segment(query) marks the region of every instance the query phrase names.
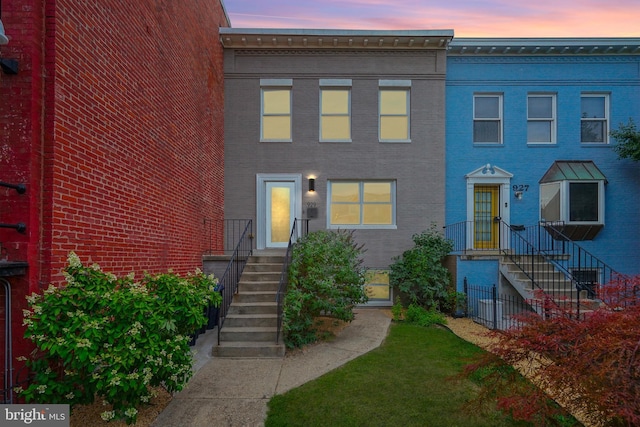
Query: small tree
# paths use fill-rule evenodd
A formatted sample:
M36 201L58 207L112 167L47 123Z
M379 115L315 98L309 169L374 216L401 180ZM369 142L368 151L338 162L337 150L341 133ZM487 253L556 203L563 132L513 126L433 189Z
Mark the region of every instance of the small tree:
M637 128L635 123L631 117L627 124L621 123L618 129L610 132L611 137L618 142L618 143L612 147L620 159L628 158L634 161L640 161L640 132Z
M404 252L401 257L394 258L394 262L391 266L390 277L390 283L408 296L412 302L428 309L438 309L443 310L450 305L451 295L451 281L449 272L442 263L444 257L450 253L453 247L452 241L446 239L437 230L434 223L429 230L413 236L414 247Z
M581 319L564 305L560 306L547 297L545 305L548 309L545 318L535 314L519 317L519 327L495 333L498 343L490 349L497 357L472 366L468 372L487 371L488 366L497 367L507 364L530 372L539 388L531 388L529 393L488 382L483 385L499 397L499 405L517 418L534 421L539 425L551 425L546 422L554 410L552 406L541 404L544 400L543 390L570 408L578 408L597 425L620 426L640 425L640 276L631 279L622 277L602 287L599 297L606 304L592 312L582 313Z
M283 327L286 346L291 347L299 347L317 340L314 319L322 315L331 316L344 321L351 321L354 317L353 309L356 305L365 303L368 299L364 286L364 271L361 267L362 246L355 243L353 232L339 231L319 231L310 234L299 240L294 247L289 272L289 285L284 303Z

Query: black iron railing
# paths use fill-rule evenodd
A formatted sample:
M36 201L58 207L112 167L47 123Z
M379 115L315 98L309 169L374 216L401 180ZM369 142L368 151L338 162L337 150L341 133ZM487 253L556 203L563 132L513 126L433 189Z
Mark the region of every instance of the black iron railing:
M289 282L288 272L292 257L293 246L297 239L307 235L309 231L309 219L296 219L292 227L285 257L279 285L276 297L277 309L277 320L276 343L279 343L283 316L283 305Z
M205 219L204 222L208 238L208 245L206 253L210 255L218 254L223 255L228 255L233 254L241 238L245 235L245 231L249 228L247 235L249 239L253 238L252 219L231 219L217 220Z
M526 314L534 314L543 311L543 302L536 300L527 301L519 295L515 294L498 293L496 285L490 286L469 285L466 277L464 280L464 292L466 296L467 312L468 317L490 329L497 330L505 330L519 326L519 316Z
M487 245L478 248L473 221L463 222L445 227L445 237L452 241L454 254L482 253L486 251L492 251L507 257L528 279L528 283L521 283L530 292L541 291L558 304L579 316L584 307L591 305L599 296L603 285L616 281L625 280L623 276L616 272L612 268L563 234L554 224L542 222L529 227L509 225L497 219L494 230L493 244Z
M238 240L225 271L219 280L218 284L222 297L222 301L218 310L218 317L217 324L218 328L217 335L218 344L220 344L220 331L223 325L234 296L238 291L238 284L244 268L248 259L252 253L252 221L247 219L243 231L237 234ZM238 224L234 221L246 221L244 220L231 220L234 227Z

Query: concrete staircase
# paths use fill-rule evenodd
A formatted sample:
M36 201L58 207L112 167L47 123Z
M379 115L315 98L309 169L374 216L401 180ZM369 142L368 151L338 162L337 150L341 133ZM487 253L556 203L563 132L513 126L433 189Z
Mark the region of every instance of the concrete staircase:
M283 357L285 353L285 347L281 337L276 344L277 324L277 311L276 296L284 261L284 251L257 252L249 258L238 283L238 292L234 297L223 325L220 331L220 344L213 347L213 357L254 358L276 358Z
M518 260L524 271L508 257L504 256L500 258L500 273L526 301L538 301L533 284L528 275L534 278L539 287L548 295L553 296L554 300L559 306L571 311L579 311L584 314L591 312L600 305L600 301L589 298L586 290L579 291L579 300L575 284L561 271L556 268L552 263L547 261L541 256L528 256L521 256ZM537 303L532 306L539 306Z

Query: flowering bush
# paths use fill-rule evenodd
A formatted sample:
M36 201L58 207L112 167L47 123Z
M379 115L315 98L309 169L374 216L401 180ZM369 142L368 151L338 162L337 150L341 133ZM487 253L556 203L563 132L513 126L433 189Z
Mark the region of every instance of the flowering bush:
M169 392L181 390L191 375L192 357L188 344L189 334L206 324L204 309L211 304L218 306L222 297L214 290L217 280L198 271L183 278L173 274L147 275L140 281L134 281L134 274L119 279L112 274L102 272L98 266L84 267L76 254L70 253L65 274L67 285L59 288L51 285L42 295L34 294L28 297L30 309L24 311L25 336L35 342L36 348L27 362L32 374L29 386L19 392L29 402L79 404L92 403L97 396L112 406L112 410L103 412L102 419L124 418L128 423L135 422L138 406L149 401L152 387L163 385Z

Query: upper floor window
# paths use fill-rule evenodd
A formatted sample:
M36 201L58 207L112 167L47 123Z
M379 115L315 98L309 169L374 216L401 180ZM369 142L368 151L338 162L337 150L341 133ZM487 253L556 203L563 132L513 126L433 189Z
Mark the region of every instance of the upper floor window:
M556 97L552 94L529 94L527 100L527 142L533 144L552 144L556 142Z
M607 94L582 94L581 99L581 142L586 143L607 144L609 131L609 98Z
M261 82L261 141L291 141L292 139L292 79L263 79Z
M410 142L410 91L411 81L399 80L380 80L379 101L379 140L382 142Z
M320 91L320 141L351 141L351 80L334 80L324 79L320 81L321 88Z
M328 185L329 213L329 227L334 228L340 227L361 228L388 228L395 225L395 181L329 181Z
M473 126L473 143L485 143L502 144L502 122L503 98L501 94L478 94L474 96L474 104L473 115L474 119Z

